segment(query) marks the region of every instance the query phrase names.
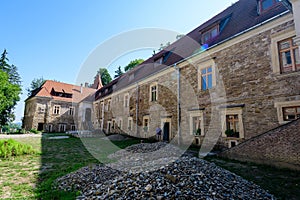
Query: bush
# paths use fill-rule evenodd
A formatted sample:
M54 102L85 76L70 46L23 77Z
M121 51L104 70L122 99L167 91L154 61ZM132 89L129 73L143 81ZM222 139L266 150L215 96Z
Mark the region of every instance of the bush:
M26 144L22 144L14 140L10 139L8 140L0 140L0 158L9 158L15 156L17 156L29 154L35 154L36 152L33 148L32 146Z
M36 134L40 133L41 132L35 129L31 129L30 132Z

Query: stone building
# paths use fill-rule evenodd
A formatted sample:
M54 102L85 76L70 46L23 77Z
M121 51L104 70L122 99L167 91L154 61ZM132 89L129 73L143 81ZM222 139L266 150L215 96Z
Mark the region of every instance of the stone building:
M216 144L232 147L247 139L251 138L300 117L300 56L299 52L300 38L300 21L299 0L286 1L272 0L240 0L235 3L166 48L148 59L143 63L97 91L95 95L94 108L94 128L109 132L122 132L144 138L155 136L155 127L162 127L164 140L198 144L209 150Z
M47 132L59 132L74 131L78 129L88 129L88 126L93 126L85 122L90 122L92 118L92 113L95 90L102 88L102 84L99 76L96 76L94 84L90 89L86 83L84 87L48 80L39 88L33 91L32 95L25 101L25 108L23 122L23 127L27 130L34 129Z

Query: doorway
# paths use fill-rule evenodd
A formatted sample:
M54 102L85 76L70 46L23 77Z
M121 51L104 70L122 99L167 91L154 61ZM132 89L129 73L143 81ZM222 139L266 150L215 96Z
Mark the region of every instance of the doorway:
M38 123L38 129L37 130L39 131L43 131L44 123Z
M164 118L166 119L162 119L161 122L163 141L170 141L171 138L172 140L171 133L171 119L169 118Z

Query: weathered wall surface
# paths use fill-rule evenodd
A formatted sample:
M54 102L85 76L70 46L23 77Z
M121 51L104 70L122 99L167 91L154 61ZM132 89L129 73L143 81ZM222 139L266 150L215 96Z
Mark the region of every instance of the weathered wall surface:
M246 141L243 143L220 154L220 156L228 158L233 159L244 161L249 161L253 162L260 163L282 167L286 167L300 170L300 136L299 138L300 130L300 119L299 119L289 123L281 126L277 128L258 136Z

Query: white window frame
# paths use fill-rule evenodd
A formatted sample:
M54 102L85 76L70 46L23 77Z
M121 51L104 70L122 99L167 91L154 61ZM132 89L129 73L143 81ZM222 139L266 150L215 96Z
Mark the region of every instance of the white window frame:
M123 126L123 119L122 118L118 118L116 123L117 123L118 128L122 130Z
M59 115L60 114L61 106L59 105L54 105L53 108L53 114L55 115ZM57 108L58 108L58 109L57 110Z
M289 121L285 121L283 118L283 108L290 107L300 106L300 100L296 100L298 101L289 101L279 102L275 102L274 106L277 110L277 115L279 124L285 124L291 122Z
M68 112L68 113L70 116L74 116L75 112L75 107L74 106L70 106Z
M156 102L158 99L158 86L157 82L150 84L150 91L149 91L150 93L149 98L150 96L149 101L152 102ZM152 87L156 87L156 91L154 92L156 92L156 96L155 100L152 100Z
M226 124L226 116L229 115L238 115L239 131L239 138L236 139L241 139L245 138L244 133L243 116L243 108L241 107L235 107L233 108L225 108L221 111L221 115L222 131L222 137L227 137L225 133L226 129L227 129Z
M59 124L59 132L65 132L66 130L66 124Z
M147 116L143 116L143 131L147 133L149 132L150 124L150 119L149 115L145 115ZM146 124L145 125L145 120L148 120L148 122L147 126L145 126ZM145 127L147 127L147 131L146 128Z
M128 125L127 129L128 131L132 131L133 129L133 118L132 117L128 117Z
M201 71L206 68L206 69L210 67L212 68L212 73L211 71L212 77L212 87L213 89L216 85L216 68L215 63L213 59L208 59L208 60L197 64L198 66L198 90L201 91L206 91L212 89L210 88L205 89L207 90L203 90L202 81L202 73Z
M203 112L202 110L199 110L195 111L191 111L190 114L190 135L197 135L193 133L193 118L196 117L200 117L201 123L200 125L201 133L199 136L203 136L205 135L204 130L204 117Z
M129 94L128 93L124 95L124 108L128 108L129 106Z

